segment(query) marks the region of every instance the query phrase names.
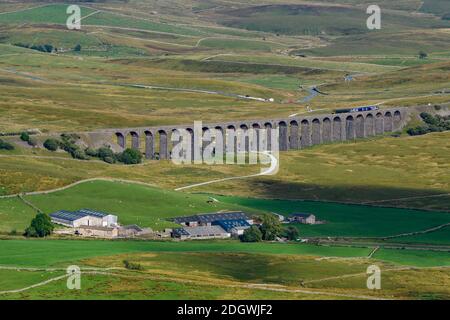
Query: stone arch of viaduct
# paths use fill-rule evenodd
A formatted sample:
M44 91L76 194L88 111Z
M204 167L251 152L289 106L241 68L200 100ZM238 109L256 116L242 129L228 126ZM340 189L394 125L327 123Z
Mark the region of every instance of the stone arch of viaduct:
M245 131L251 128L279 129L279 150L283 151L306 148L314 145L369 137L395 131L402 129L406 122L407 108L395 108L364 112L303 116L278 119L238 121L203 124L203 132L208 129L215 129L223 131L241 129ZM177 130L185 129L191 134L192 144L195 135L193 125L177 125L175 126L168 126L141 128L110 129L91 132L95 134L106 134L117 137L115 143L122 149L127 148L127 141L131 141L131 147L142 151L147 159L170 159L172 147L171 135L176 134ZM270 150L271 144L268 140L268 149ZM225 133L223 139L227 139Z

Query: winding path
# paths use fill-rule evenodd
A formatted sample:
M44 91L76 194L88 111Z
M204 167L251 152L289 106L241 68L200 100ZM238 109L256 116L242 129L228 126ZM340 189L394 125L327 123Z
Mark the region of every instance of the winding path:
M234 177L231 177L204 182L190 185L174 189L176 191L178 191L197 187L226 181L251 178L261 176L267 175L271 175L276 173L278 169L278 159L274 156L271 154L267 152L259 152L260 154L264 154L271 158L271 166L265 170L261 169L262 171L259 173L250 175Z

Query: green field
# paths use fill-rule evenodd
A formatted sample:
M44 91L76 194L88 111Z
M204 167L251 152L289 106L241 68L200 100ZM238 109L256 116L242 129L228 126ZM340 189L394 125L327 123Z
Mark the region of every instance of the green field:
M237 241L219 241L175 242L167 241L163 242L149 241L116 241L82 240L1 240L2 246L0 254L0 265L27 266L39 267L65 265L70 262L90 258L124 253L143 252L234 252L250 253L323 256L348 257L364 257L370 253L371 248L346 248L291 244L241 243ZM445 261L446 255L442 255L442 262Z
M450 222L450 215L445 213L354 205L307 201L269 200L219 196L211 195L220 202L210 202L211 198L207 195L199 194L189 194L134 184L104 181L96 181L83 183L62 191L40 195L24 196L25 199L47 214L60 210L75 210L86 208L108 212L119 216L120 224L134 224L159 230L174 225L166 220L175 217L199 213L216 212L222 210L243 210L251 215L272 212L288 215L297 212L309 212L315 214L318 220L325 220L326 224L313 226L297 225L302 237L385 237L405 233L421 231ZM7 232L14 230L21 232L27 225L33 215L33 210L16 198L0 199L0 212L3 222L0 230ZM433 242L440 241L445 244L450 244L445 232L439 232L434 238Z
M47 214L61 210L78 210L84 208L108 212L118 215L122 224L135 224L160 230L173 225L165 219L183 215L211 212L222 210L237 210L242 207L232 204L208 203L209 197L204 195L193 195L133 184L118 183L102 181L86 182L66 190L44 195L26 196L25 198ZM13 229L22 231L30 220L30 209L18 199L1 199L0 202L2 206L1 213L5 216L1 225L0 230L9 231Z
M76 264L82 267L82 290L67 292L64 279L18 293L0 293L0 299L41 299L50 297L54 299L202 299L230 298L235 299L258 298L272 299L337 298L385 297L394 298L421 298L433 294L443 298L448 297L448 269L443 267L450 263L448 253L433 253L409 251L400 254L392 250L379 250L375 259L366 259L369 249L328 247L281 244L245 244L228 241L204 242L182 242L102 241L2 240L2 249L0 253L0 266L28 267L38 268L33 270L2 269L0 273L5 276L0 282L4 290L20 289L60 275L67 265ZM383 290L375 292L366 289L366 267L375 263L383 270ZM140 271L124 270L122 262L124 258L142 266ZM62 271L46 271L39 268L59 267ZM90 275L88 270L94 266L99 274ZM110 269L108 278L102 272L106 267ZM271 291L272 286L286 291ZM416 287L420 282L428 285ZM301 282L301 292L297 291Z
M305 213L311 213L315 215L317 219L327 221L322 225L298 225L301 235L308 237L378 237L391 236L407 232L421 231L450 222L450 214L446 213L430 212L402 209L373 207L357 205L348 205L333 203L306 201L272 200L242 198L234 197L217 197L222 202L236 204L257 210L261 210L278 213L287 216L296 212ZM446 243L450 243L445 235L447 233L443 232L437 238Z

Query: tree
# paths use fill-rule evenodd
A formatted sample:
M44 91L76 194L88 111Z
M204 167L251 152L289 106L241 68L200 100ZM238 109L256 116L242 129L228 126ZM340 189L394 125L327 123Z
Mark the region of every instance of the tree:
M127 148L127 149L120 154L119 153L118 159L119 161L124 163L125 164L137 164L142 162L142 155L140 151L139 150Z
M0 150L14 150L14 146L11 144L0 139Z
M246 229L241 237L241 241L244 242L258 242L262 241L262 234L260 230L257 226L254 225L247 229Z
M419 59L425 59L429 56L428 55L426 52L422 51L420 51L419 54Z
M30 140L30 136L29 136L28 132L22 132L20 136L20 138L23 142L24 141L28 142Z
M80 52L81 50L81 45L79 44L77 44L74 48L73 50L76 52Z
M43 213L38 213L32 220L30 225L25 231L25 235L28 237L45 237L49 235L53 232L54 227L49 216Z
M104 161L106 161L107 158L111 159L115 159L115 156L113 151L112 151L110 147L102 147L97 150L97 157Z
M44 147L50 151L55 151L57 150L59 146L59 142L55 139L50 138L46 140L43 145L44 145Z
M280 222L276 216L270 214L266 214L261 217L262 223L261 228L262 236L263 240L270 241L272 241L276 239L282 232L282 227Z
M27 142L28 142L29 145L33 147L36 147L38 145L38 141L34 138L30 137Z
M284 233L287 239L291 241L297 240L298 239L300 234L299 235L299 231L296 227L292 226L289 226L285 231Z

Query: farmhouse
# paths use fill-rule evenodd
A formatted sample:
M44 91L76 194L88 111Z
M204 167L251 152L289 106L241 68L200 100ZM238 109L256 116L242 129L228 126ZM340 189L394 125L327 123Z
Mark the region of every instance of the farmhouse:
M92 210L88 209L82 209L75 212L69 211L61 210L54 213L50 214L51 219L53 223L62 225L68 227L76 228L82 226L106 227L117 226L117 216L102 212Z
M289 221L292 222L298 222L304 224L316 224L316 216L312 214L306 213L294 213L289 217Z
M177 238L181 240L192 239L219 239L230 238L232 235L219 226L196 226L194 227L185 227L172 230L172 237Z
M74 234L86 237L111 238L129 238L137 236L151 233L152 231L151 229L147 229L141 228L137 225L121 226L116 225L112 226L93 226L81 225L81 226L74 228Z
M110 238L114 238L118 237L119 233L119 228L115 227L92 226L80 226L75 228L75 234L77 235L89 237Z

